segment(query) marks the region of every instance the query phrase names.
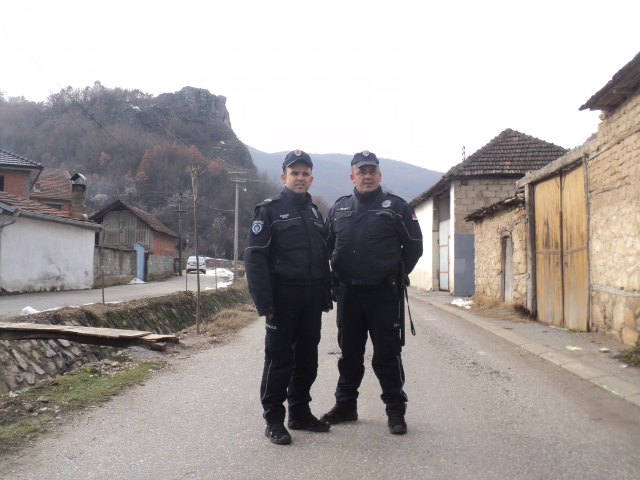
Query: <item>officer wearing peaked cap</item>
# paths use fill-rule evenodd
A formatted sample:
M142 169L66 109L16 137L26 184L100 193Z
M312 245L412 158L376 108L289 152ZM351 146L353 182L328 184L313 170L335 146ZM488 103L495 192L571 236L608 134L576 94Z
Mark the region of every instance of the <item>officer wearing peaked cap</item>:
M405 377L401 357L401 327L400 310L401 306L399 285L402 261L406 275L413 270L423 251L422 234L413 209L401 198L382 191L378 157L367 150L355 154L351 162L351 180L355 185L352 195L341 197L331 209L327 220L330 234L331 267L339 280L337 307L338 342L342 352L338 362L339 378L335 394L336 403L333 409L321 418L332 424L357 420L357 408L358 390L364 375L364 355L368 334L374 349L372 366L382 388L381 399L385 402L389 431L394 434L406 434L407 428L404 418L408 399L403 389Z
M312 202L308 190L312 183L312 162L308 154L296 149L285 156L281 178L285 186L280 194L264 201L256 207L244 254L245 265L249 289L259 314L265 317L266 325L264 366L260 392L267 427L265 433L272 443L289 444L292 438L284 425L285 413L284 401L288 400L288 425L289 429L322 432L329 430L330 425L312 415L309 405L311 400L310 389L316 378L322 313L332 310L327 241L328 234L321 214Z

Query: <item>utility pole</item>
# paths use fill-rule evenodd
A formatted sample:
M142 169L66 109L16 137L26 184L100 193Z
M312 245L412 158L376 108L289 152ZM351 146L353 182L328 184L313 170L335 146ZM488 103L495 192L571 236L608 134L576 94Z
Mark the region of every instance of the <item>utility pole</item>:
M194 212L195 234L195 255L196 263L197 285L197 298L196 321L196 335L199 335L200 319L200 270L199 266L200 262L199 255L198 222L197 210L199 179L201 174L199 166L194 167L190 167L190 171L192 179L192 186L194 197Z
M186 212L186 210L182 210L181 206L182 202L182 191L179 194L179 207L177 211L173 211L179 213L179 276L182 276L182 264L183 266L182 259L182 226L181 213Z
M239 228L238 224L239 220L239 183L243 183L247 181L236 176L236 178L230 179L236 183L235 208L235 221L234 244L234 277L233 282L236 283L237 277L238 249L238 242ZM245 171L239 171L235 172L228 172L231 174L242 174L247 172Z

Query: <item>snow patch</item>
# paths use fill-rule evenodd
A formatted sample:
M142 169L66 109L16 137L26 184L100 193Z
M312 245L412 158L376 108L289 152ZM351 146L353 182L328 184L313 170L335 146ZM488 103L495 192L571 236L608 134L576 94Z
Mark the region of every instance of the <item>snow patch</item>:
M228 277L232 279L233 279L234 275L235 274L231 271L227 269L222 268L219 268L215 269L211 269L207 270L206 275L209 276L216 276L216 271L218 277Z
M29 306L27 306L22 310L21 315L28 315L32 314L39 313L39 311Z
M133 278L129 283L129 285L141 284L145 284L145 282L137 278Z
M468 309L472 308L469 306L474 303L473 302L472 300L465 300L461 298L457 298L452 301L451 304L464 308Z

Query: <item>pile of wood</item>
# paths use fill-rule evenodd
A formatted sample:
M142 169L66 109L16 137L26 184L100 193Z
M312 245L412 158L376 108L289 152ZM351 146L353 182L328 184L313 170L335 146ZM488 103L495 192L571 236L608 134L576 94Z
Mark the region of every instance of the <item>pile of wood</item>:
M120 347L124 347L137 344L147 345L151 350L166 351L166 342L179 343L178 337L174 334L160 335L144 331L76 326L54 325L27 323L0 323L0 340L56 339L62 339L79 343Z

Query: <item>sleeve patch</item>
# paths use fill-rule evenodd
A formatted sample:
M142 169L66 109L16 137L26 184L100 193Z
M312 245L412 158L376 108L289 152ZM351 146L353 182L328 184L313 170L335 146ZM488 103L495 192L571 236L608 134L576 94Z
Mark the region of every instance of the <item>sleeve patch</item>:
M265 222L257 220L252 222L251 230L254 235L257 235L262 231L264 223Z
M417 221L418 221L417 215L414 212L412 215L411 213L412 220Z

